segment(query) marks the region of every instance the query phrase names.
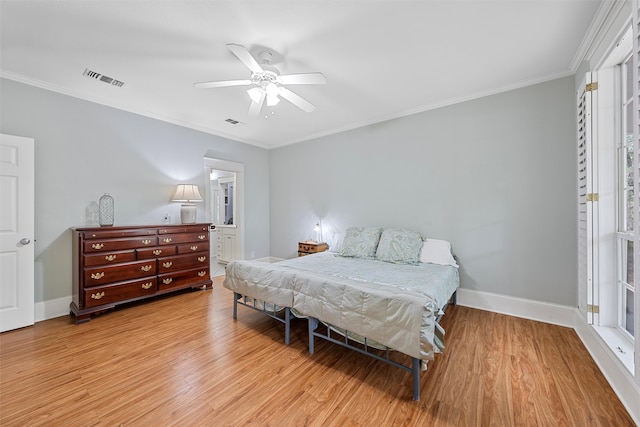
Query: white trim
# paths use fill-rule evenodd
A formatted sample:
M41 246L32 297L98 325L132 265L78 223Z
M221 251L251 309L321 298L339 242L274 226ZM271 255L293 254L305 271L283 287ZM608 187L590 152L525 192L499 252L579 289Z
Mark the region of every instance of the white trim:
M209 157L207 153L204 158L205 180L206 195L204 199L208 202L210 193L210 174L211 170L221 170L235 173L235 214L234 223L236 227L236 253L233 259L245 259L245 212L244 205L245 207L244 173L245 165L242 163ZM207 208L207 219L211 220L209 211Z
M570 69L575 73L578 69L582 61L587 55L592 54L591 50L593 49L594 44L599 43L603 36L600 32L600 30L606 22L609 26L611 25L610 16L616 16L619 12L623 5L619 3L611 2L601 2L573 58L571 62Z
M620 360L629 372L633 375L634 366L633 355L633 344L626 333L617 327L600 326L592 325L597 334L598 334L607 345L612 353Z
M502 295L467 289L459 288L457 292L457 304L469 307L547 323L568 327L574 327L575 308L561 305Z
M607 9L597 11L595 19L600 19L601 25L597 28L597 33L593 38L582 59L585 61L598 61L591 64L591 69L596 69L601 68L601 66L626 30L631 24L631 18L632 10L628 1L613 1ZM598 15L603 13L607 15L604 17ZM577 62L575 57L572 65Z
M640 425L640 394L640 388L636 385L633 377L625 366L615 355L594 328L582 321L577 314L574 329L608 382L636 424Z
M38 322L71 314L70 313L70 305L73 297L69 296L35 303L35 321Z
M2 69L0 69L0 78L4 78L35 87L47 90L94 103L139 115L213 135L228 139L232 141L241 142L261 148L268 149L271 147L260 142L225 133L219 130L204 126L184 120L156 113L152 111L144 110L134 106L115 102L94 96L79 93L61 86L28 77Z

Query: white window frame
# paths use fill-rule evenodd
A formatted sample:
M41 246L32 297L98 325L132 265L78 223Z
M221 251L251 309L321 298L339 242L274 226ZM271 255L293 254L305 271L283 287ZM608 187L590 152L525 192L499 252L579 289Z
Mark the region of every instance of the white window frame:
M593 193L593 202L587 203L588 209L586 230L591 236L580 238L579 265L582 270L586 264L592 280L587 281L581 280L579 289L596 304L593 314L586 313L586 320L602 338L611 350L635 378L636 383L640 383L638 375L639 365L634 347L638 346L638 339L633 340L629 338L629 334L620 327L621 309L620 286L618 282L620 258L618 231L619 173L619 153L618 149L623 137L623 127L624 121L621 115L622 96L619 64L630 57L631 52L636 52L632 46L635 41L629 29L629 33L621 34L616 45L586 77L598 82L596 93L592 95L591 110L585 113L592 120L591 131L592 139L587 151L588 160L587 179L591 189L586 194ZM583 296L580 300L580 308L583 313L582 302L587 299ZM635 336L640 336L636 327ZM579 278L584 278L585 274L579 274ZM638 314L636 309L635 316L637 320Z
M618 98L617 106L620 122L616 146L617 154L616 171L616 217L617 221L616 228L616 253L617 315L616 328L632 345L635 337L629 333L625 327L626 319L626 290L635 291L631 285L624 280L628 243L634 241L634 232L626 230L627 207L626 202L628 188L626 184L626 149L627 127L634 127L626 122L626 109L630 104L633 109L633 88L631 98L626 98L627 89L626 84L626 64L633 69L632 51L620 64L618 73L619 77ZM639 249L634 245L634 253Z

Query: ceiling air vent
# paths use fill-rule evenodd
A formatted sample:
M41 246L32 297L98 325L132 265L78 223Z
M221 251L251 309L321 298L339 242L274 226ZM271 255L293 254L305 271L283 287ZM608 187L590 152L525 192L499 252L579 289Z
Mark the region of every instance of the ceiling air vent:
M229 118L225 120L227 122L234 125L239 124L240 122L236 120Z
M103 82L114 86L121 87L124 85L124 82L120 81L104 75L100 73L86 69L85 69L83 73L83 75L93 79L98 80Z

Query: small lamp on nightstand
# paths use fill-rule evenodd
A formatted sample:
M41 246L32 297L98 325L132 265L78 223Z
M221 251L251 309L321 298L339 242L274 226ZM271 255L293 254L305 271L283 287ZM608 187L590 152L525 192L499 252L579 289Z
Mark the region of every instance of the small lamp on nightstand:
M196 218L197 210L195 204L192 202L201 202L202 198L199 192L197 185L191 184L178 184L174 195L172 201L177 202L182 202L180 213L182 224L191 224L196 223Z
M321 227L320 223L316 223L314 227L314 231L316 232L316 243L320 243L322 238L321 235Z

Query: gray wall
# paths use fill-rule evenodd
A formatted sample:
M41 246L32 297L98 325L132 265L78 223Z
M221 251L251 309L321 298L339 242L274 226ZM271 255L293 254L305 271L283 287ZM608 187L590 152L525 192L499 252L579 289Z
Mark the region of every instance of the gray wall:
M269 179L268 151L256 147L23 84L2 78L0 104L0 133L35 138L35 206L36 302L71 296L71 235L68 227L85 226L85 208L91 201L96 200L106 191L115 197L115 225L159 224L164 213L170 213L174 223L179 223L179 204L170 202L176 183L186 182L199 184L203 193L205 181L203 156L208 156L245 164L245 251L259 257L269 255L269 228L268 209ZM197 214L200 221L206 219L202 203Z
M352 225L402 227L417 230L427 237L450 240L461 267L461 286L470 289L577 307L577 239L575 141L575 106L574 77L560 79L285 147L270 151L271 256L294 257L298 241L313 237L313 223L322 220L324 239L331 244L335 235Z

